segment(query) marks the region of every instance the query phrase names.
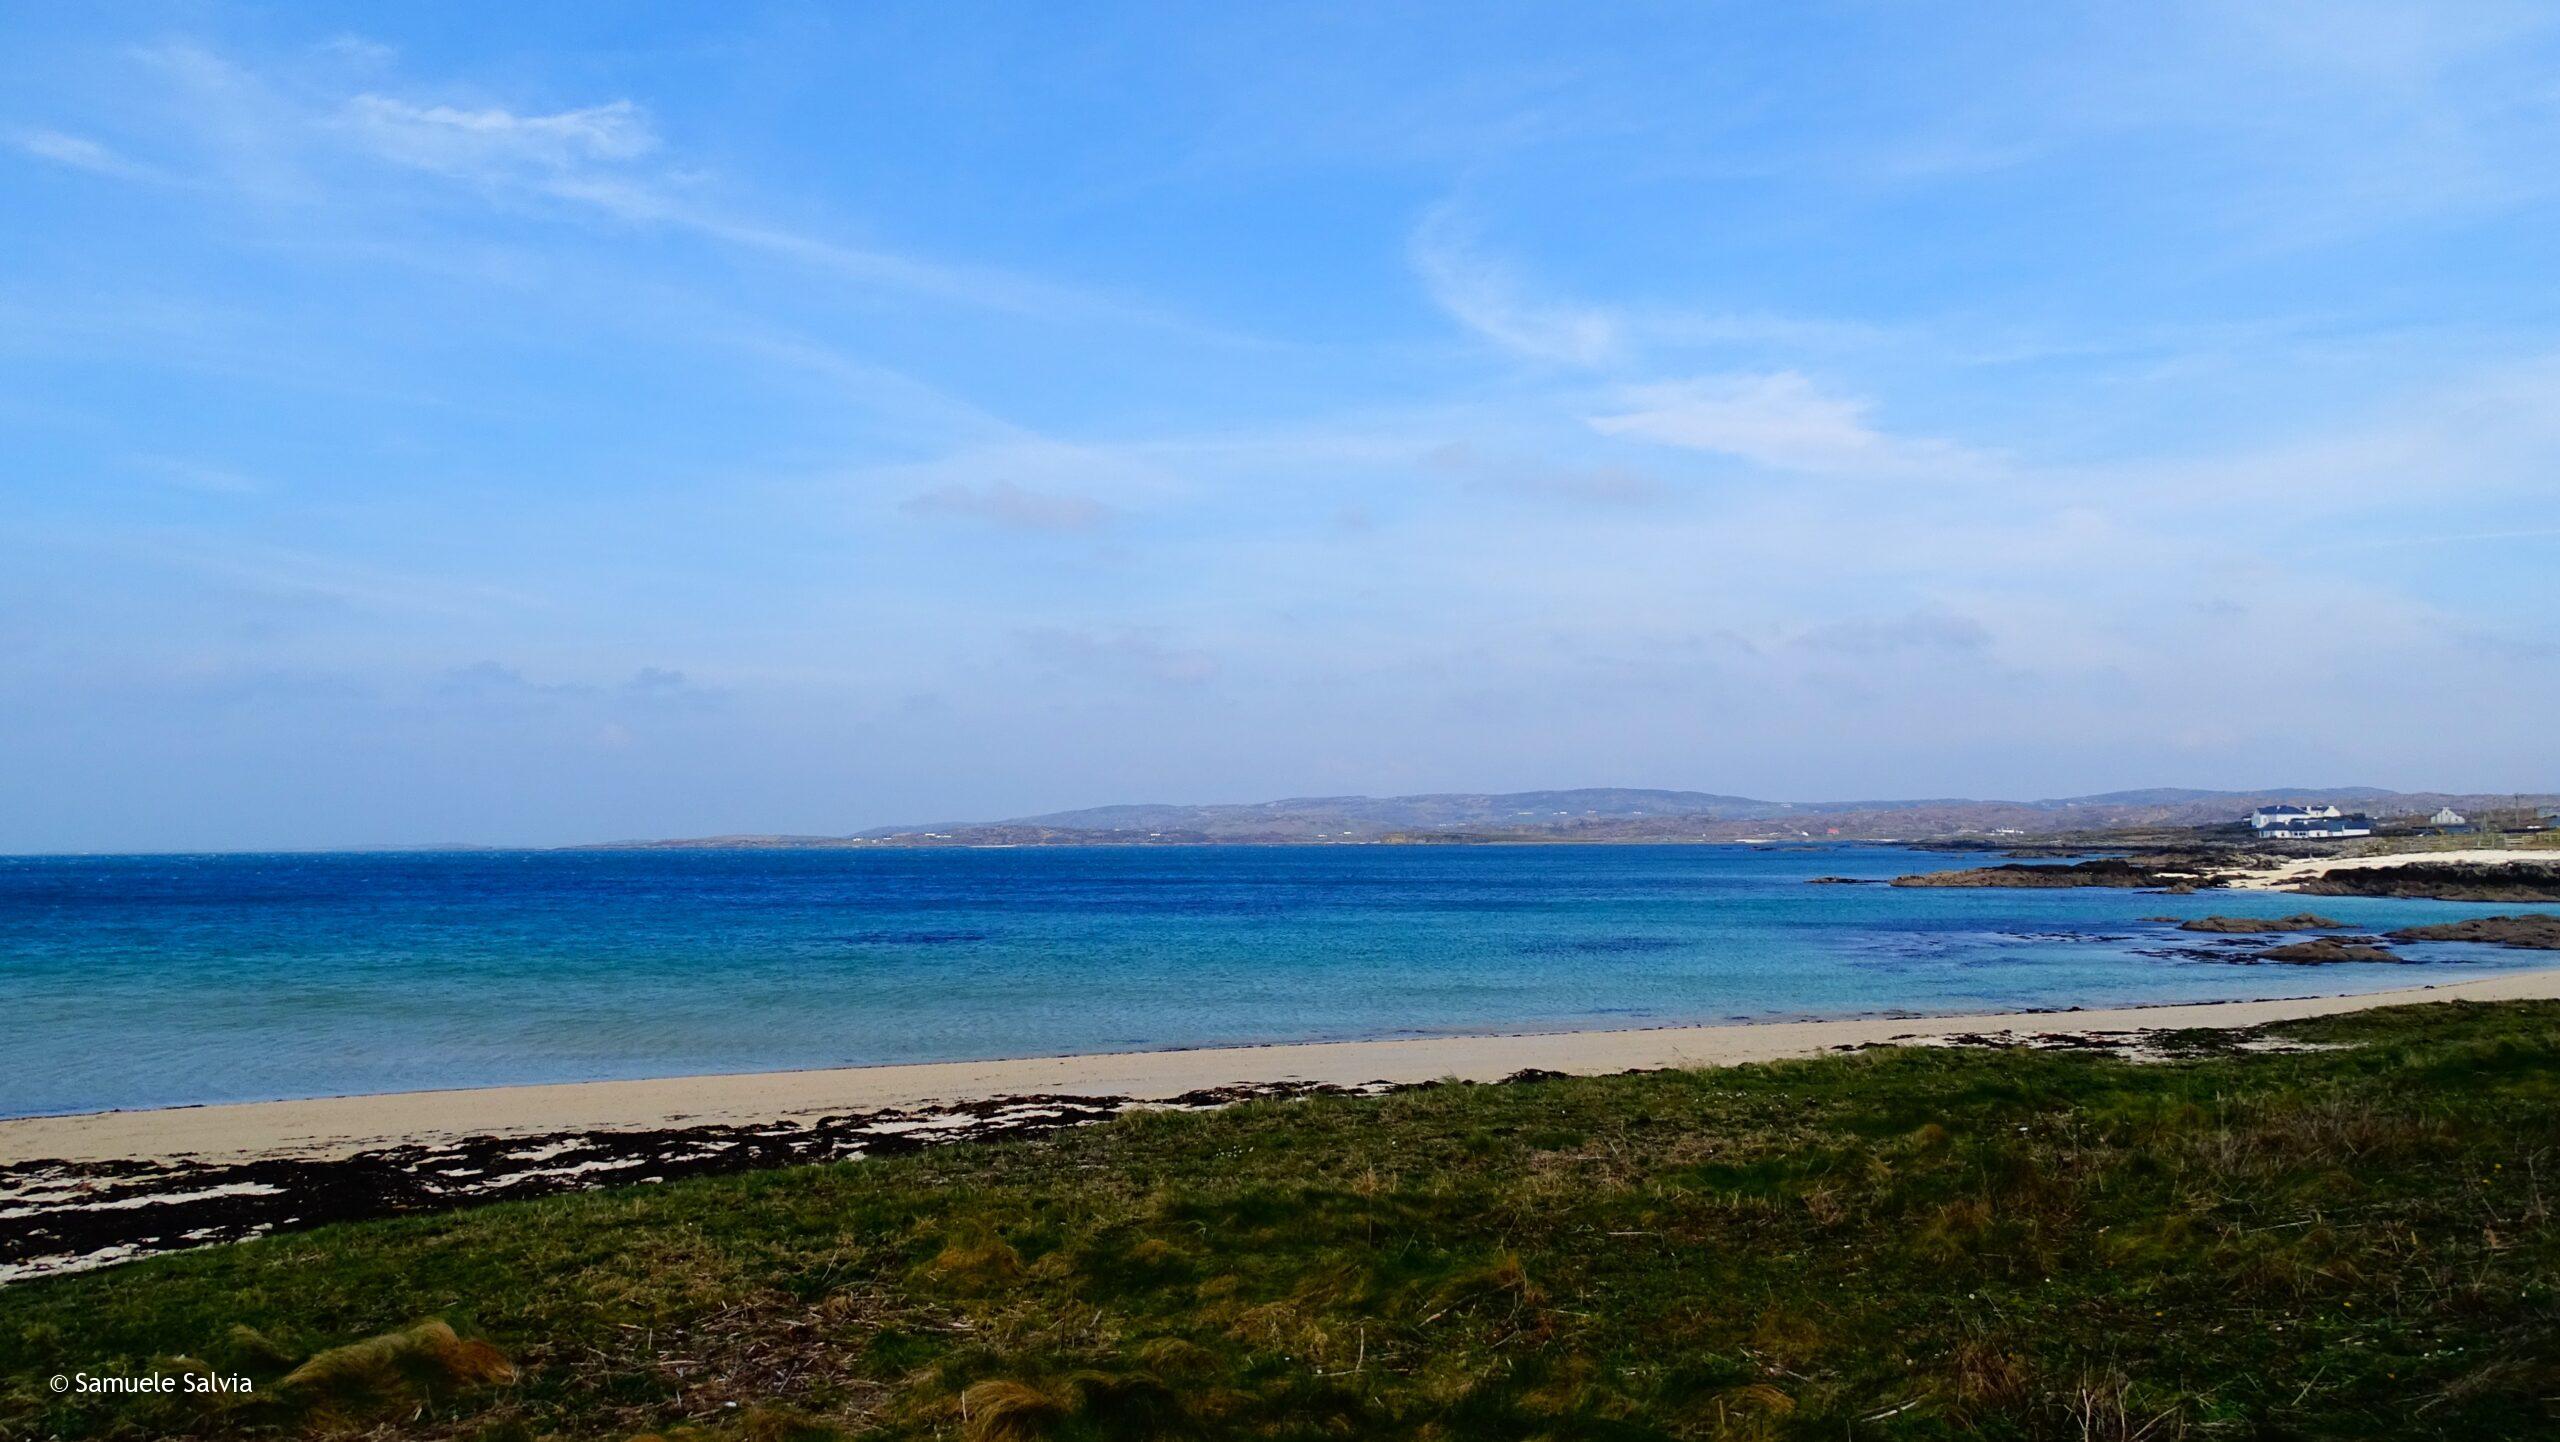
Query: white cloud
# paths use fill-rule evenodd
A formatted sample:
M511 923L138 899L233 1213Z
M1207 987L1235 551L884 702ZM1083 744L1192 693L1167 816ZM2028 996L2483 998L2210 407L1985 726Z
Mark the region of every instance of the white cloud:
M274 199L350 205L368 192L362 166L382 166L476 187L487 197L553 202L568 213L687 231L720 245L843 278L859 285L978 308L1077 322L1111 322L1206 336L1207 330L1123 299L1000 269L863 247L765 222L723 191L720 176L670 164L646 106L628 97L557 111L419 101L388 92L394 76L370 75L371 89L348 95L340 75L350 57L343 47L323 47L320 64L295 70L256 71L195 45L169 44L135 52L173 82L192 139L204 145L236 189ZM97 163L108 157L91 142L41 131L36 140L57 163ZM382 70L393 53L379 47L361 54L366 70Z
M628 99L547 114L522 113L495 106L474 109L418 104L368 92L346 103L338 117L338 127L379 158L452 179L515 188L589 209L622 222L685 229L727 246L842 275L859 283L1021 314L1166 323L1115 301L992 268L940 262L855 246L771 225L704 201L701 175L678 180L659 167L636 165L662 147L645 108Z
M315 54L356 70L380 70L388 67L399 56L396 47L354 33L343 33L322 41L311 48Z
M1478 252L1450 207L1444 204L1428 213L1412 235L1409 248L1412 263L1434 302L1468 329L1510 351L1532 359L1586 366L1606 364L1622 351L1622 326L1610 313L1596 308L1533 300L1525 294L1522 282L1507 264Z
M159 178L156 170L129 160L97 140L53 129L34 128L12 132L6 138L8 144L26 155L62 166L113 178L134 180Z
M342 118L376 152L396 161L443 173L468 175L494 167L534 166L559 170L592 162L628 161L655 150L659 140L641 107L628 100L548 114L521 114L498 106L470 109L441 105L423 106L375 94L364 94L346 103Z
M1890 477L1953 473L1982 466L1985 458L1947 441L1892 436L1871 424L1869 403L1826 393L1800 372L1781 371L1764 374L1726 375L1631 387L1623 392L1625 410L1589 418L1588 424L1602 434L1733 456L1772 469L1822 475Z

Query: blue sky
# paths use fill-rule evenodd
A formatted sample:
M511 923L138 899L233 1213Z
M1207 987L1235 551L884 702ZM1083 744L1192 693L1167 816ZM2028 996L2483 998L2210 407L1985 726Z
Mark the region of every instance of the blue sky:
M2560 669L2560 13L2539 5L1662 6L8 5L0 16L0 850L256 847L846 829L1108 802L1634 783L1785 797L2062 794L2149 784L2554 788Z

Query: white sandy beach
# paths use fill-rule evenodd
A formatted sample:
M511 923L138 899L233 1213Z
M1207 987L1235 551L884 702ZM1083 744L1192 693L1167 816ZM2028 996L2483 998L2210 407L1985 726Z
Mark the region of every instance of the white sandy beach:
M1441 1079L1496 1080L1529 1068L1592 1075L1644 1068L1714 1066L1806 1056L1848 1047L1977 1033L2121 1032L2171 1028L2233 1028L2410 1002L2560 999L2560 968L2352 995L2073 1011L1732 1024L1691 1027L1300 1044L467 1089L0 1120L0 1162L188 1158L221 1163L278 1155L327 1157L414 1141L806 1119L824 1115L1047 1093L1161 1099L1225 1085L1294 1081L1348 1085Z
M2480 849L2405 852L2355 857L2315 857L2281 862L2267 869L2233 877L2225 884L2230 890L2286 891L2329 871L2391 868L2416 863L2496 864L2522 862L2548 866L2560 865L2560 849Z

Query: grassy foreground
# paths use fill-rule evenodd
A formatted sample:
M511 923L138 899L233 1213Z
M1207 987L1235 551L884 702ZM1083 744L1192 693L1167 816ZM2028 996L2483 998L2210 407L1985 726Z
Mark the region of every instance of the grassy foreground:
M2560 1176L2560 1004L2434 1005L2288 1025L2277 1032L2339 1049L2279 1055L2206 1050L2164 1066L2069 1054L1895 1051L1732 1070L1441 1088L1375 1099L1253 1104L1213 1115L1145 1115L1054 1138L344 1226L0 1290L0 1434L13 1438L329 1432L489 1439L697 1434L709 1438L1532 1437L2528 1437L2560 1429L2560 1238L2546 1203ZM48 1374L205 1370L254 1378L248 1399L54 1397Z

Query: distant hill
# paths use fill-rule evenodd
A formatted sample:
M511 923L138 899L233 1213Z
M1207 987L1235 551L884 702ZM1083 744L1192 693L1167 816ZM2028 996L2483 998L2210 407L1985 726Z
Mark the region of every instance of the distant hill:
M1071 830L1310 830L1330 832L1368 828L1393 830L1556 825L1570 818L1737 817L1777 814L1786 806L1742 797L1664 790L1592 788L1499 794L1455 793L1379 798L1356 796L1290 799L1242 805L1155 805L1109 806L1020 818L1011 823Z
M2370 787L2295 787L2246 792L2232 792L2176 788L2155 788L2104 793L2033 803L2045 807L2125 806L2154 807L2198 803L2226 806L2236 800L2256 804L2258 798L2279 798L2288 800L2360 805L2386 801L2403 794Z
M841 836L740 835L672 841L613 843L622 846L810 849L878 845L1306 844L1499 841L1568 842L2041 838L2089 831L2210 826L2235 822L2255 806L2282 802L2339 804L2383 815L2423 815L2447 804L2465 812L2560 804L2560 795L2405 793L2366 787L2307 787L2236 791L2160 788L2031 801L1943 799L1786 802L1700 792L1627 788L1589 788L1508 793L1439 793L1394 797L1334 796L1229 804L1121 804L983 822L883 827Z

